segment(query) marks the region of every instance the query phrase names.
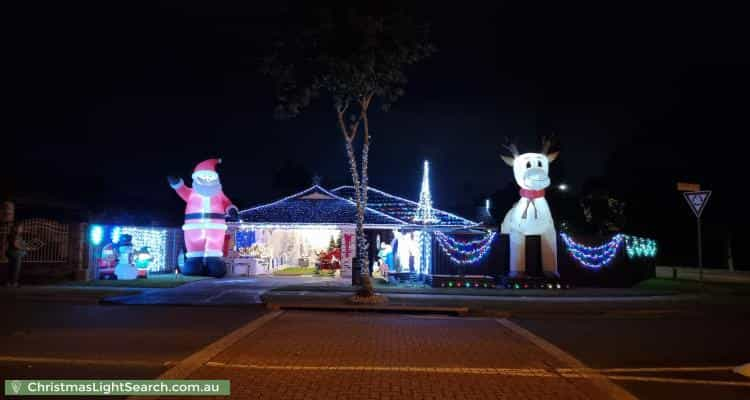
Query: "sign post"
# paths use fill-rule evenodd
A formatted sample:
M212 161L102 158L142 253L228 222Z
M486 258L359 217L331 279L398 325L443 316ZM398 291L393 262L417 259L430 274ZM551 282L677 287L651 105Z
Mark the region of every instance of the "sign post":
M353 259L356 252L356 233L352 230L342 230L341 251L341 277L352 277Z
M699 277L699 281L703 283L703 267L702 250L701 227L701 215L711 195L712 191L694 191L682 193L683 194L691 209L695 214L697 222L697 234L698 256Z

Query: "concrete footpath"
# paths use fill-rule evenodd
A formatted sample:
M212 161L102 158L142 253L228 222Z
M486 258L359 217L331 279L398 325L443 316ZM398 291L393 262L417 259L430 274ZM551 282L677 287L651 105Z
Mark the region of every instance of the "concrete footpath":
M561 316L620 314L627 315L648 313L655 315L660 313L695 312L694 302L698 299L696 295L621 297L529 297L475 296L420 294L399 294L387 293L388 303L381 311L400 312L437 313L461 315L507 317L521 315L549 314ZM339 310L358 311L373 311L361 306L349 304L347 299L352 293L342 292L275 292L268 292L261 296L267 307L272 310L285 309L293 310L306 309L322 310L335 308ZM399 306L407 309L403 311L398 310Z
M197 306L225 306L262 304L261 295L274 288L291 284L302 284L311 283L337 285L341 285L340 280L311 277L262 277L258 278L229 278L200 280L169 289L149 289L135 295L111 296L104 299L101 303L108 304L133 305L174 305Z
M256 321L219 341L178 364L160 377L166 379L230 379L232 398L253 399L477 399L635 399L629 393L551 344L506 319L378 314L278 311L268 315L260 324Z

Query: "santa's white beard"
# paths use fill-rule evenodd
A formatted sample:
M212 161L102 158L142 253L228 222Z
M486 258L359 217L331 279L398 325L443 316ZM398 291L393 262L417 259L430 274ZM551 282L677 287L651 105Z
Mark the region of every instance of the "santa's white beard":
M199 194L203 196L210 197L220 193L222 188L221 184L217 183L207 185L201 184L195 181L193 183L193 189Z

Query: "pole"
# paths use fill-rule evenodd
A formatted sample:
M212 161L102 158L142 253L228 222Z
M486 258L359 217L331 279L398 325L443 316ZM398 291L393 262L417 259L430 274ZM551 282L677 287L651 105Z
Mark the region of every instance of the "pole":
M734 264L732 254L732 238L731 231L730 231L727 238L727 259L728 269L732 272L734 272Z
M701 220L699 216L697 219L697 231L698 251L698 255L699 277L699 281L703 284L703 265L702 250L701 227Z

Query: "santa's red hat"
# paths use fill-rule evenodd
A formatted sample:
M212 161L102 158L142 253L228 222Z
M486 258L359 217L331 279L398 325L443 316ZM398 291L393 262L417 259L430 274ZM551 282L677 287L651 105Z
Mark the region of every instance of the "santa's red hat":
M208 159L197 164L192 175L193 179L194 177L199 176L206 178L211 177L218 178L218 174L216 172L216 165L221 164L221 158L215 159Z

